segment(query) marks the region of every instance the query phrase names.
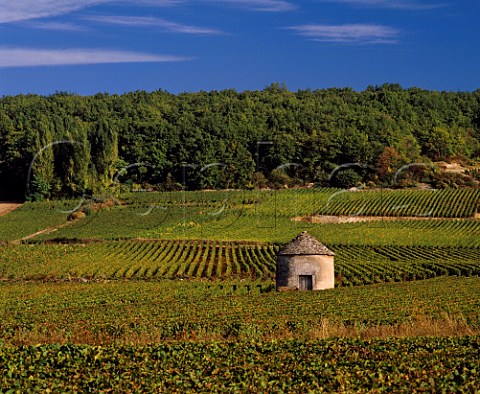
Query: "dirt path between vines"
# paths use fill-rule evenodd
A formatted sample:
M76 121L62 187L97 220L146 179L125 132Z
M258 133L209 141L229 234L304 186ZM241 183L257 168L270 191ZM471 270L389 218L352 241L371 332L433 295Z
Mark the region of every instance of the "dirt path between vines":
M67 222L62 224L43 229L36 232L28 235L21 238L9 241L9 243L14 245L19 244L20 244L24 241L34 238L40 235L53 233L54 232L58 230L71 224L73 222Z
M16 209L22 205L21 203L7 202L0 202L0 216L6 215Z
M69 222L38 231L32 234L26 236L16 241L23 241L28 240L34 238L39 235L45 234L49 234L54 232L63 227L64 227L70 223Z

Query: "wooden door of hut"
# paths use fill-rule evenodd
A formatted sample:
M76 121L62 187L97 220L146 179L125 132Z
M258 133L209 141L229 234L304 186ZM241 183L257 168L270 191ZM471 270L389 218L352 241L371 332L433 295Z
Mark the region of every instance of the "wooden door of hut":
M299 290L312 290L313 288L313 280L312 275L300 275L299 278Z

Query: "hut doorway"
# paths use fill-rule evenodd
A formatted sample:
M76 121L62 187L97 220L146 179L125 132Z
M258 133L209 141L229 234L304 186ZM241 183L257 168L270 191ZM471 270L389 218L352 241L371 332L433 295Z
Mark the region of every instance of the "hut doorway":
M299 290L313 290L313 276L311 275L299 275Z

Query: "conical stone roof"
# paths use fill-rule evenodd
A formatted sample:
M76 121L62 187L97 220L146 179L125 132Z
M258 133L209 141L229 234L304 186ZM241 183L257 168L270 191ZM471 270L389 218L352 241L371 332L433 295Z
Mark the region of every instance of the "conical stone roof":
M278 255L325 255L334 256L335 254L324 245L311 235L305 231L301 233L289 243L279 250Z

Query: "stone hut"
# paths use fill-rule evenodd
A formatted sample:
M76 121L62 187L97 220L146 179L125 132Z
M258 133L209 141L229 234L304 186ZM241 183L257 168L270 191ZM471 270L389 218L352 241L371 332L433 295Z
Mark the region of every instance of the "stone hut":
M304 231L279 251L277 255L276 270L276 284L277 290L320 290L334 288L334 258L335 254L311 235Z

